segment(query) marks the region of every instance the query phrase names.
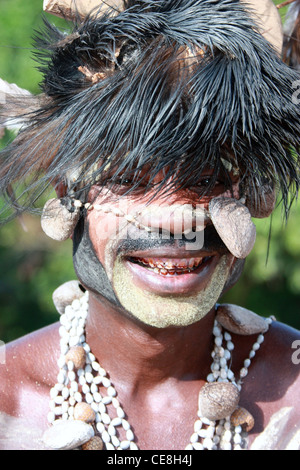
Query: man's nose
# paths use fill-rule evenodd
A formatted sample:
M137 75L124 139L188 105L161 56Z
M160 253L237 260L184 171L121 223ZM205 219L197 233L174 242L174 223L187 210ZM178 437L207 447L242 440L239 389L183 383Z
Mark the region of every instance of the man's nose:
M150 204L152 205L139 211L137 218L138 222L147 227L152 231L159 231L163 233L170 233L174 235L184 235L193 231L200 231L204 230L207 219L206 211L203 206L197 205L196 207L191 204L176 204L156 205Z

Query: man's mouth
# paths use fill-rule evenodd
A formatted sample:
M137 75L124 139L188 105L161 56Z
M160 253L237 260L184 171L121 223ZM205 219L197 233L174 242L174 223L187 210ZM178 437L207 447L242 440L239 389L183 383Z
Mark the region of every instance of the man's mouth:
M163 276L177 276L194 272L201 266L208 262L211 257L200 257L179 259L167 258L159 258L131 257L127 260L132 263L137 264L142 267L153 272L154 273Z
M143 290L161 295L190 295L204 289L209 281L220 258L216 253L203 253L203 256L198 255L181 257L178 249L168 256L166 253L152 253L151 255L144 253L133 253L123 258L130 277L134 284Z

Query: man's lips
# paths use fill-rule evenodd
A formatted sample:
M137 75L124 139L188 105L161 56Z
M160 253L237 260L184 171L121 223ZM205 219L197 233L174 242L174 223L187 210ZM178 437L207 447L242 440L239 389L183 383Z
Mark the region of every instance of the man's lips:
M135 256L131 255L124 258L125 264L135 285L144 290L160 295L190 295L200 291L206 288L209 281L220 258L216 253L212 254L205 253L205 255L201 256L179 257L177 252L177 257L163 256L147 256L147 254L136 253Z
M130 257L129 262L137 264L142 267L152 271L156 274L163 276L175 276L190 273L198 269L200 266L208 261L210 257L201 257L177 259L175 258L162 258L134 257Z

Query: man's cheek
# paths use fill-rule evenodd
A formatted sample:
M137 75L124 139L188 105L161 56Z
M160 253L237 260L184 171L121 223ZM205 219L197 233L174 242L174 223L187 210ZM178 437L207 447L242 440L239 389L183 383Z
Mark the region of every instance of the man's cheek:
M226 283L223 290L222 295L223 295L235 285L239 279L242 274L246 260L244 259L234 259L232 263L231 269Z
M93 214L88 217L88 221L89 227L94 227L89 229L89 236L92 243L95 251L97 255L101 262L104 262L104 253L106 244L109 239L113 239L118 232L118 226L119 226L117 218L113 217L106 217L102 215L97 211L93 210Z
M73 241L73 260L74 268L78 278L83 286L89 290L106 298L117 305L120 305L113 290L109 279L100 259L104 254L101 255L100 244L98 247L96 253L94 246L89 236L88 224L85 224L84 219L81 219L75 231Z

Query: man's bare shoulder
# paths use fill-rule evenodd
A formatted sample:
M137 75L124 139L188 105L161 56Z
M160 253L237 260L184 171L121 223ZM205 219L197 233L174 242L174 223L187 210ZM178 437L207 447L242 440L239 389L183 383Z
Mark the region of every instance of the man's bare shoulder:
M0 364L0 449L27 448L27 440L30 449L32 448L35 437L40 434L45 425L44 419L47 415L49 398L49 388L55 380L56 364L59 352L59 346L58 325L54 324L23 337L6 345L4 361Z
M252 449L300 449L300 332L280 322L273 322L268 332L265 336L265 340L253 363L253 370L249 372L249 377L245 384L245 390L252 401L253 411L258 418L258 424L255 435L252 436Z
M300 331L293 328L280 322L275 321L272 324L268 332L265 336L265 345L267 367L269 371L283 378L286 378L291 386L294 382L299 383L300 377Z
M37 382L42 385L51 383L52 375L52 366L57 360L59 348L58 324L54 324L22 337L5 345L5 350L4 359L0 365L1 389L2 393L12 396L12 392L18 389L19 384L24 385L29 384L33 382ZM3 384L9 385L13 388L9 390Z
M257 374L260 380L259 393L261 402L266 402L288 404L292 400L294 405L300 410L300 332L280 322L274 321L271 325L269 330L265 335L264 341L253 362L254 368L254 373Z

